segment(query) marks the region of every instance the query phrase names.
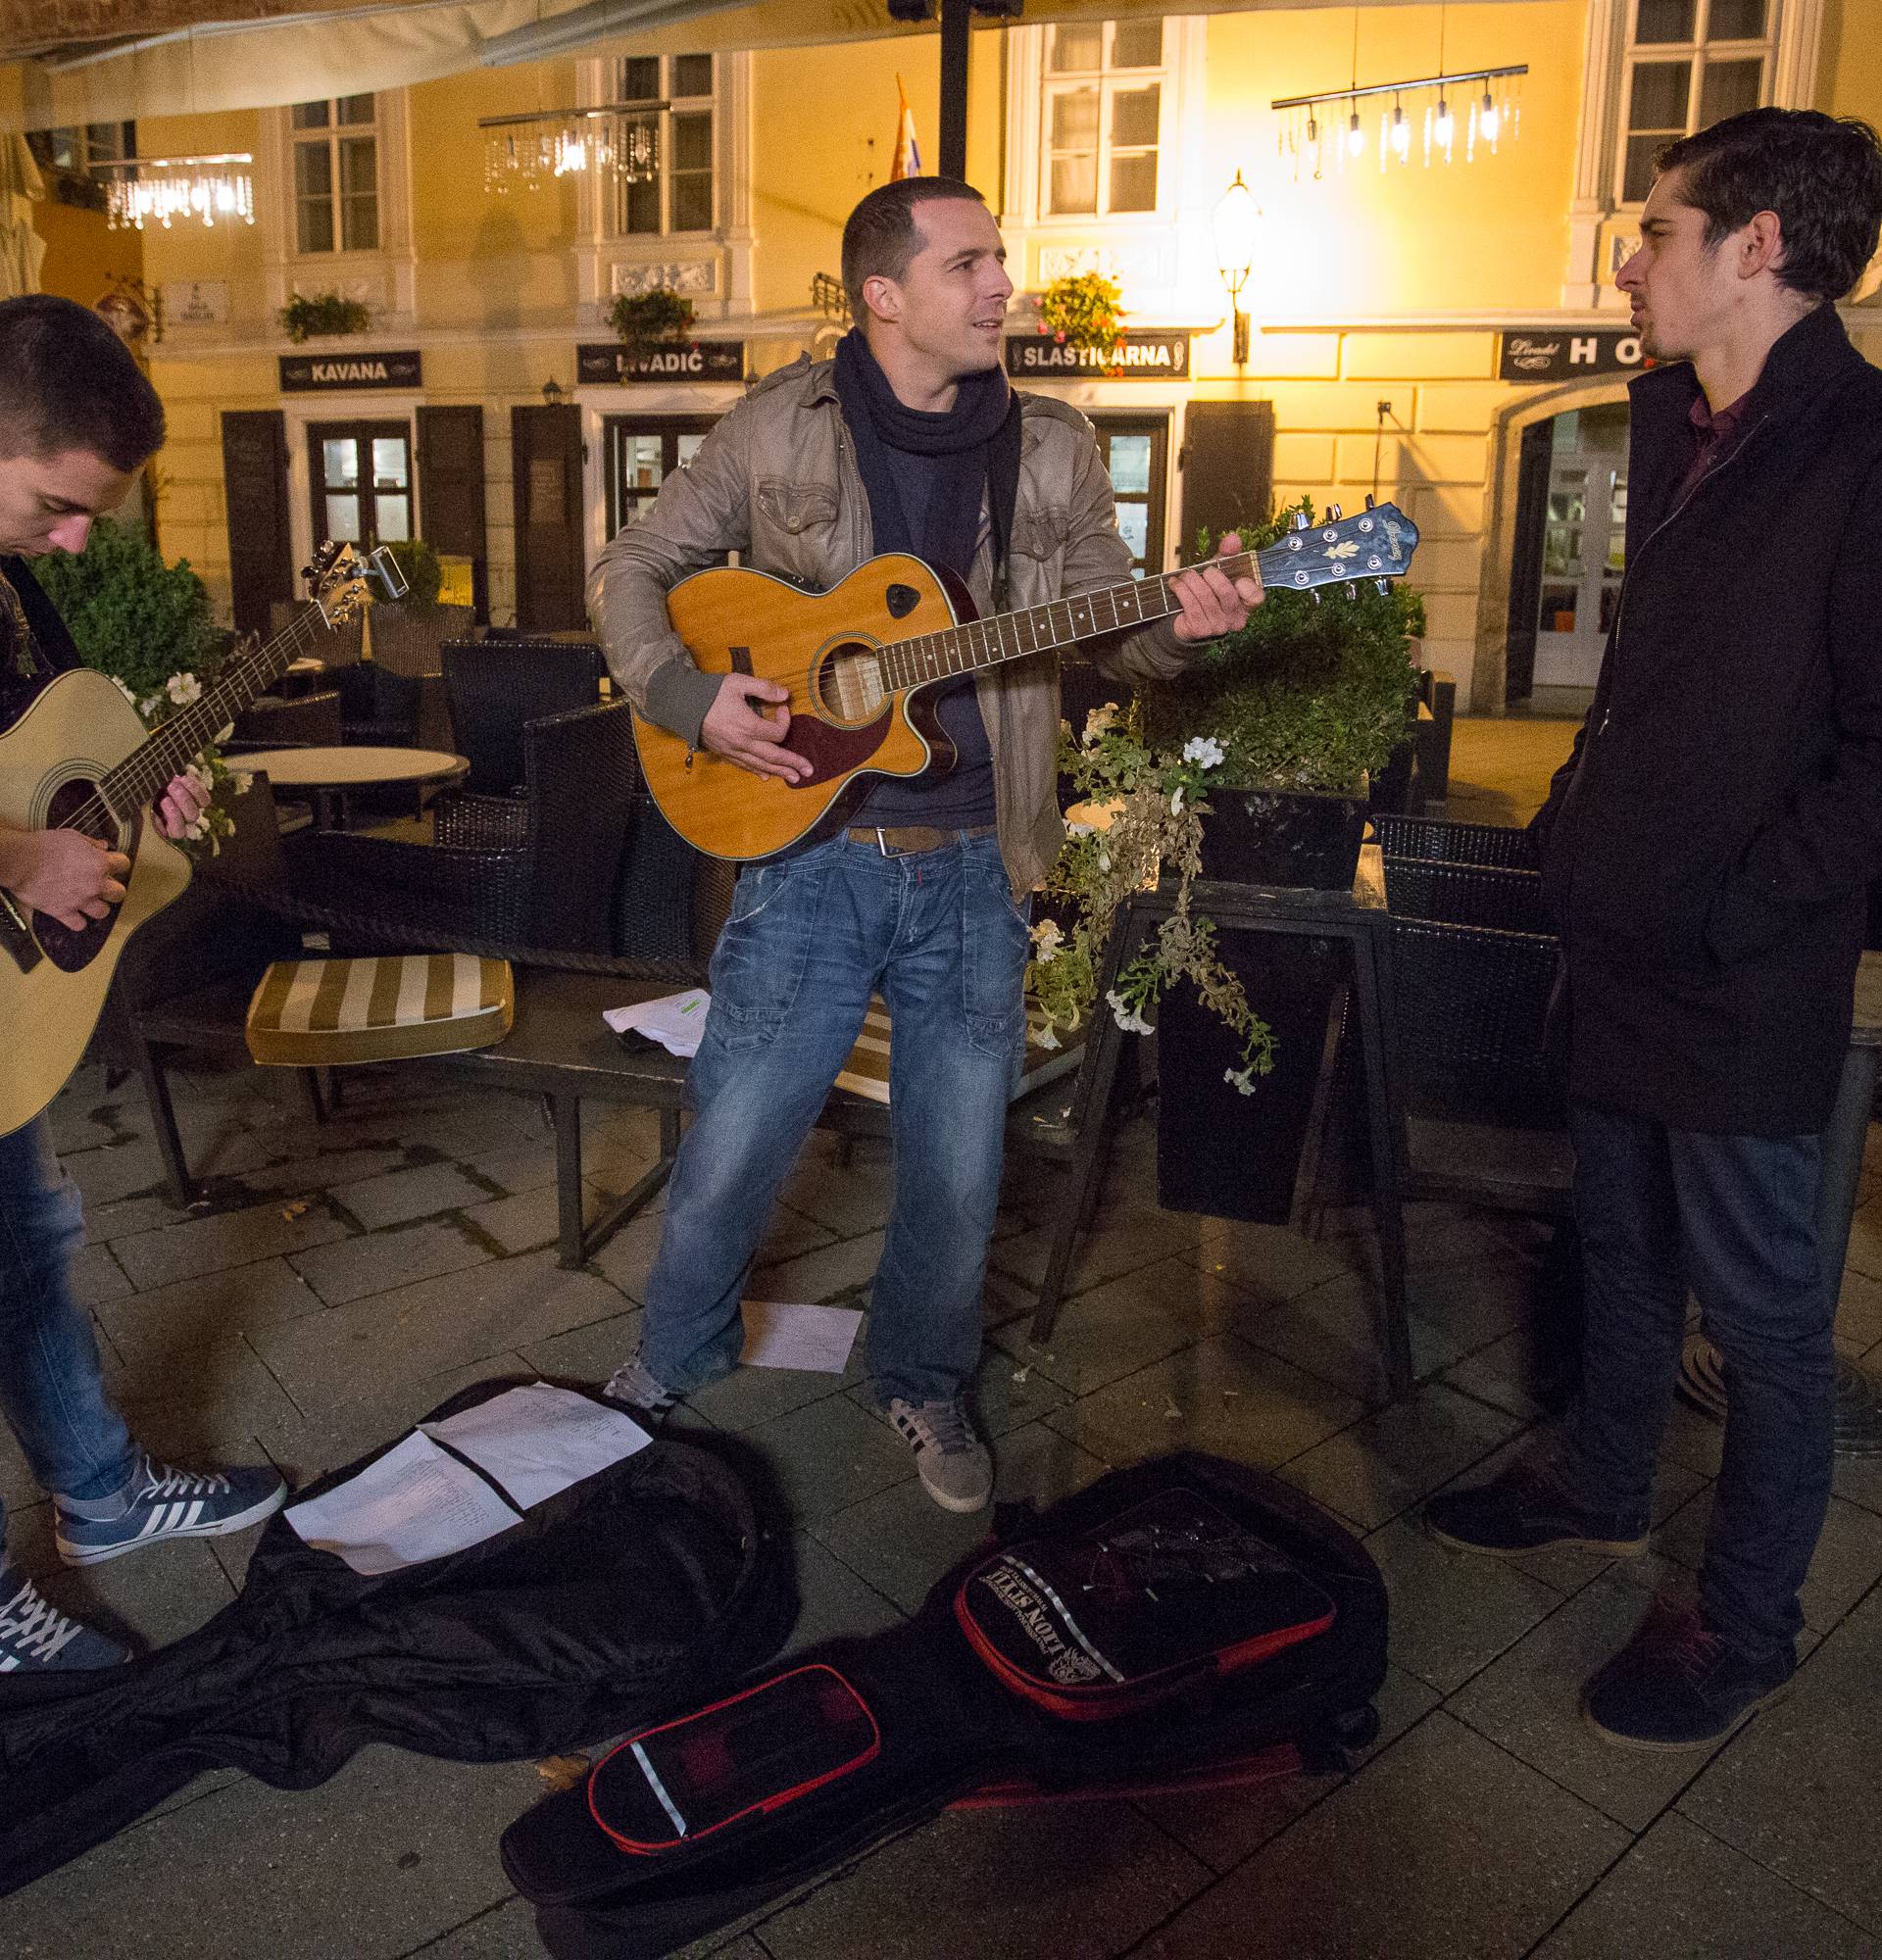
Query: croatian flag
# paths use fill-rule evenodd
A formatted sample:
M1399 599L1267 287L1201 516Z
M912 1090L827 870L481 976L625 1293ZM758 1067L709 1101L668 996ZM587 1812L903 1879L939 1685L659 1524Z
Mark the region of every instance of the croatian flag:
M897 76L900 113L897 133L890 173L891 181L924 173L912 110L908 101L902 76Z

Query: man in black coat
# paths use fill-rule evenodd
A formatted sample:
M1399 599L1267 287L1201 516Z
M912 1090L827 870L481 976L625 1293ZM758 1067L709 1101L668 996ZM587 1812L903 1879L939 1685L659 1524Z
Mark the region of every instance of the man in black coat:
M1696 1607L1658 1602L1629 1645L1587 1684L1584 1712L1610 1740L1659 1749L1709 1745L1784 1689L1794 1669L1801 1585L1827 1511L1833 1440L1835 1274L1824 1270L1815 1230L1821 1148L1849 1037L1867 885L1882 869L1882 569L1869 536L1882 502L1882 374L1854 350L1834 310L1875 251L1882 222L1882 146L1867 124L1808 112L1754 110L1669 146L1642 217L1642 245L1617 277L1655 367L1632 385L1625 578L1593 707L1535 824L1548 896L1563 937L1570 1120L1586 1271L1585 1387L1557 1452L1480 1487L1432 1499L1427 1524L1451 1547L1511 1557L1550 1544L1634 1554L1647 1545L1653 1469L1676 1378L1690 1286L1724 1360L1729 1412Z

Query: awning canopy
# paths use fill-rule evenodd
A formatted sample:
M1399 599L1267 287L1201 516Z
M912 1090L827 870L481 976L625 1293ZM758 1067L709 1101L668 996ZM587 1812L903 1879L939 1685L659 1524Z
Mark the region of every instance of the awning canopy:
M9 0L0 31L0 58L17 57L0 74L0 130L267 107L418 83L469 69L572 53L728 51L935 34L937 24L891 22L882 0L449 0L448 4L363 7L340 0ZM1281 0L1026 0L1024 21L1036 24L1071 16L1263 11ZM1289 10L1350 9L1351 0L1285 0ZM1368 5L1421 4L1421 0L1367 0ZM216 18L237 7L242 19ZM980 29L1003 24L975 18Z

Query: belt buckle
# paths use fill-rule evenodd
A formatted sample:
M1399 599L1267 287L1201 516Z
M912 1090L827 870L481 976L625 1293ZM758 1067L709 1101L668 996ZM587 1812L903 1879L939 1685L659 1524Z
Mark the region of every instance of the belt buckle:
M885 859L907 855L900 847L891 848L886 841L886 828L878 825L873 827L879 853Z

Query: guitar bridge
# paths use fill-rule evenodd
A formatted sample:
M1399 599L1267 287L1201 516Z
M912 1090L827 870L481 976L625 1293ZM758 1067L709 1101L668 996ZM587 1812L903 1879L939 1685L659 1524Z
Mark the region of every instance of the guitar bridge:
M0 889L0 943L22 973L30 972L41 960L43 956L31 932L29 921L11 894Z

